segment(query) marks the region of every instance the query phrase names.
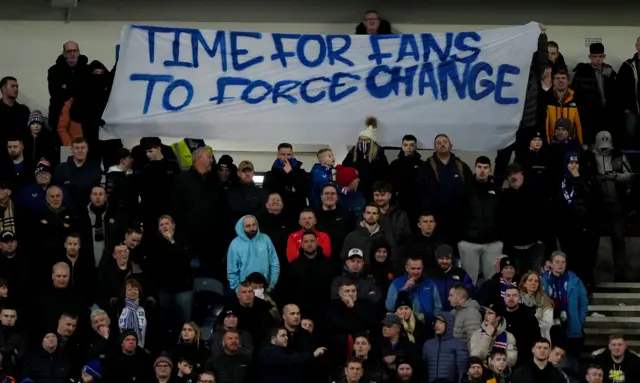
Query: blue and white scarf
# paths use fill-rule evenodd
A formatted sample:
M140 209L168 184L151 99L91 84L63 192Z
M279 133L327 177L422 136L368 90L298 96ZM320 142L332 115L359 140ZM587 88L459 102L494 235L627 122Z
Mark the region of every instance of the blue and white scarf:
M128 331L126 330L134 331L137 335L139 347L144 347L146 327L147 325L145 311L140 305L138 300L133 300L125 299L125 306L119 318L119 328L121 332Z
M562 182L561 188L562 190L563 196L566 201L568 205L571 205L573 201L575 191L572 185L567 185L567 181L565 177Z
M502 349L506 351L508 347L508 341L507 332L503 331L495 337L495 339L491 348L497 348ZM484 329L483 327L481 330L481 334L487 336L489 336L488 335Z

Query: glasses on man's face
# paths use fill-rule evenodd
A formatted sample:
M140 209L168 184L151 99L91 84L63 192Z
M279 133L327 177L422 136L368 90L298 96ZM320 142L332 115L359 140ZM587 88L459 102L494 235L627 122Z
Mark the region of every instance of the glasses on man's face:
M380 19L376 17L368 17L363 20L368 21L377 21Z
M161 363L156 365L156 368L167 369L165 368L170 368L169 364Z
M64 51L68 54L75 54L79 53L79 50L77 49L71 49Z
M197 382L202 383L214 383L214 380L212 379L201 379Z

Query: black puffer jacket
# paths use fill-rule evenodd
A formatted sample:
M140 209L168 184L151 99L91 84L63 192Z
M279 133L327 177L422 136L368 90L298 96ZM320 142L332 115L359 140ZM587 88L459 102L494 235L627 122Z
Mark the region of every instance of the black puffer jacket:
M38 383L68 383L71 371L71 364L68 358L57 350L52 353L50 353L41 347L27 359L24 369L24 377L29 378Z
M496 214L501 188L494 181L492 177L485 181L474 180L474 182L469 184L467 202L467 210L465 216L465 232L463 237L467 242L482 244L494 242L498 240L499 235L496 223Z
M395 160L390 163L389 180L393 184L394 191L398 206L408 213L415 210L416 202L415 180L418 175L420 166L422 163L421 155L417 152L412 156L408 156L401 150ZM410 218L413 223L415 216L415 214L410 214Z

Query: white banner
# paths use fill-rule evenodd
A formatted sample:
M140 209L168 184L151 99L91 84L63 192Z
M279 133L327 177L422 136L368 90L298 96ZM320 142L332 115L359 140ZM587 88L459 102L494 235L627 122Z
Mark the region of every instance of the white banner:
M321 144L340 142L355 143L367 115L378 118L377 140L380 144L397 146L405 134L414 134L423 145L430 147L435 134L447 133L457 149L485 151L504 147L513 141L521 117L531 60L540 31L536 22L523 26L481 31L367 36L269 33L222 31L132 25L124 27L114 86L104 117L107 124L100 138L131 138L147 136L186 137L238 141L258 141Z

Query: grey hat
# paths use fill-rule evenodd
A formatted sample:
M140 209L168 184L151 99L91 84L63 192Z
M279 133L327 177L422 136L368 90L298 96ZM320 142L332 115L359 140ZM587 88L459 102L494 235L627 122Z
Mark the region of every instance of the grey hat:
M396 325L400 326L402 323L401 319L395 314L391 313L388 313L382 321L383 326L388 327L392 327L390 326Z

